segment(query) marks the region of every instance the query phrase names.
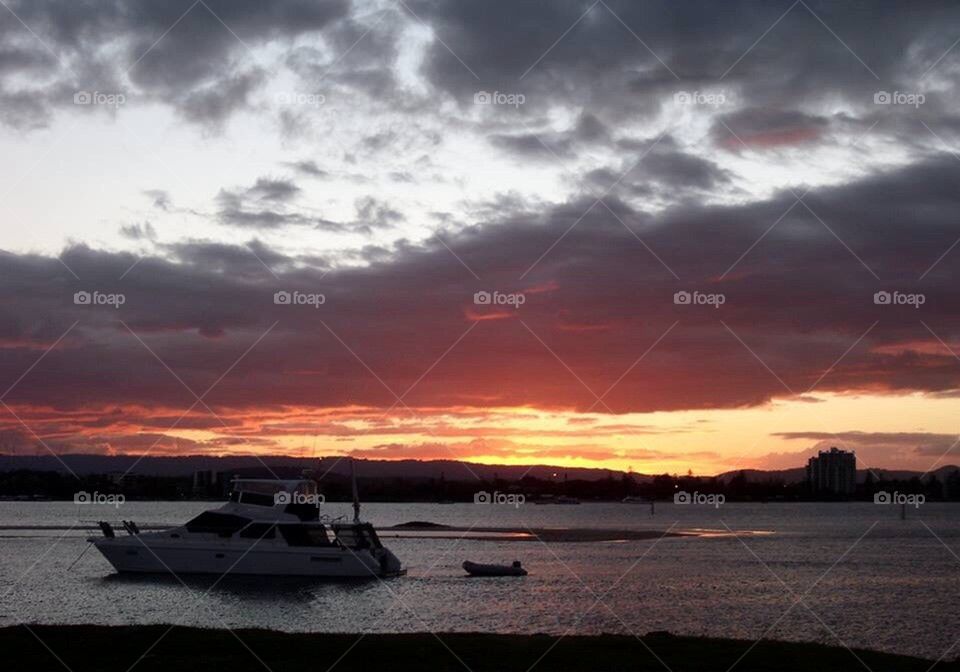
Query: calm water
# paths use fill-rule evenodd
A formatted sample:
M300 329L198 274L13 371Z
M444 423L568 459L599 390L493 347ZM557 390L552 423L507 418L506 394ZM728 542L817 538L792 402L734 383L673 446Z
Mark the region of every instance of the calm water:
M253 627L322 632L471 631L514 633L644 633L658 629L684 634L819 641L937 658L960 637L958 598L960 585L960 505L926 504L900 521L898 508L865 504L728 504L719 509L662 503L653 518L644 505L586 504L579 506L505 506L406 504L367 504L363 515L380 527L419 519L459 526L509 526L631 529L741 531L753 534L597 543L474 541L451 539L385 539L410 570L406 578L346 584L291 580L281 582L228 577L210 589L213 579L189 580L186 588L173 578L129 578L117 576L94 548L70 569L86 545L83 531L21 529L0 531L0 626L19 622L123 624L136 623L177 623L215 627ZM0 503L0 526L70 526L78 521L78 507L67 503ZM130 503L118 513L79 512L80 518L131 518L141 523L179 523L212 505L203 503ZM464 561L522 561L531 574L521 579L466 579L459 565ZM349 514L348 504L326 506L333 515ZM784 616L789 607L808 590L807 597Z

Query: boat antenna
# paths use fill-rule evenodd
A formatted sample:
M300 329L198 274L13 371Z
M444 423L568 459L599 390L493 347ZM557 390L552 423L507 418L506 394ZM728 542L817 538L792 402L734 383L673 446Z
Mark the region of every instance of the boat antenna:
M356 524L360 523L360 507L357 484L354 458L351 457L350 461L351 473L352 496L353 500L354 522Z

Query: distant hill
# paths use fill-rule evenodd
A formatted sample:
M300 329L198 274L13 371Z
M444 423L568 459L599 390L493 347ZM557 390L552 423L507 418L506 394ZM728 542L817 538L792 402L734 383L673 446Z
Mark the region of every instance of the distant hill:
M267 472L264 465L281 477L296 477L309 468L320 474L328 472L333 475L348 476L350 472L350 459L337 457L307 458L284 456L225 456L221 457L198 455L172 457L160 456L69 454L58 456L0 454L0 472L21 469L67 473L67 467L78 475L120 473L130 470L132 474L156 476L190 476L196 471L206 470L221 472L234 470L245 475ZM450 460L382 460L356 459L357 475L364 478L444 479L450 481L490 480L497 478L507 481L515 481L526 475L549 481L577 480L597 481L609 478L620 479L626 472L593 468L573 468L544 465L489 465ZM799 467L785 470L762 470L750 469L725 472L715 477L724 484L743 472L749 481L756 483L779 481L789 484L803 482L806 469ZM918 471L873 469L874 479L907 480L923 475ZM932 472L941 480L959 467L951 465L941 467ZM632 473L636 483L652 482L653 475ZM857 470L858 483L865 481L867 470Z
M296 476L305 469L345 476L350 474L350 459L336 457L304 458L285 456L230 456L218 457L197 455L180 457L76 454L59 455L59 459L51 455L22 455L0 454L0 471L20 469L67 472L67 467L78 475L125 472L129 469L134 474L161 476L188 476L199 470L220 472L234 470L247 473L265 470L265 465L282 477ZM489 480L495 477L505 480L518 480L525 475L547 480L579 480L596 481L612 477L619 480L624 472L604 469L559 467L546 465L527 466L521 465L490 465L469 463L452 460L399 460L395 461L358 459L356 465L358 475L367 478L445 479L450 481ZM638 482L650 481L650 476L634 475Z

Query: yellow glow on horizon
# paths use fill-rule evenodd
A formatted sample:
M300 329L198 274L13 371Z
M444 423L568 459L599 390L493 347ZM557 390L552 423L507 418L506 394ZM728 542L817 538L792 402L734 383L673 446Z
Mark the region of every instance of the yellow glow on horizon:
M617 415L538 409L534 407L415 409L415 414L399 411L384 418L382 410L362 407L331 409L302 408L242 415L240 428L176 429L167 434L199 444L230 436L241 442L219 445L211 454L281 454L304 457L356 454L371 459L446 459L488 464L584 467L644 473L693 473L708 475L743 468L787 468L804 466L806 455L818 442L809 436L794 438L782 434L821 433L826 441L845 447L841 436L832 441L831 436L847 432L903 434L918 433L957 434L953 418L960 417L960 398L938 398L918 393L902 395L829 393L779 400L753 408L676 411ZM914 467L926 467L925 458L905 450L889 459L917 461ZM859 453L863 465L906 468L906 464L869 464L870 456ZM269 443L255 446L253 439Z

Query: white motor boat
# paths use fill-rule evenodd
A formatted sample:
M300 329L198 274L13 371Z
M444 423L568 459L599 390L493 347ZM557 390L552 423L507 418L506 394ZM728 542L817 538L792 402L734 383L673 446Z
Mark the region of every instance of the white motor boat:
M157 532L140 532L135 523L124 521L125 535L117 535L110 523L100 522L104 536L89 539L118 572L193 574L219 574L361 578L397 576L406 573L398 558L382 545L372 525L359 519L359 504L354 498L354 522L322 520L319 513L316 483L310 480L234 479L229 502L216 509L206 511L181 526Z

